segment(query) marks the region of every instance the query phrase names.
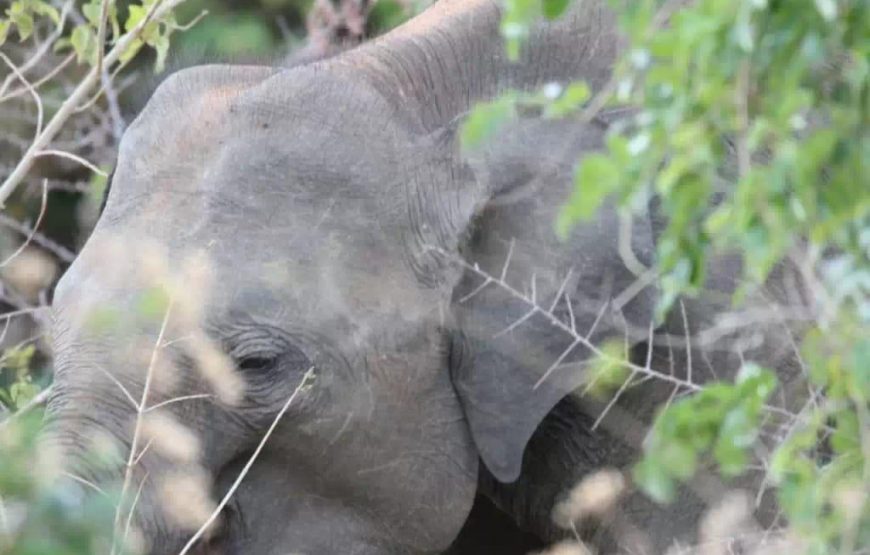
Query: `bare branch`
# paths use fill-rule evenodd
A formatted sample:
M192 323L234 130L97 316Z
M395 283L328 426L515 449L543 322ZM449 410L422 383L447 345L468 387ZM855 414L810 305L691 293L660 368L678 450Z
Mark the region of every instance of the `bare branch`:
M75 109L88 95L99 79L101 73L95 66L88 73L61 106L24 154L15 168L0 187L0 207L2 207L29 171L33 164L37 153L45 149L50 142L54 139ZM150 7L147 13L135 27L118 39L115 45L106 55L104 59L104 64L110 66L119 60L123 53L127 51L139 37L146 26L154 20L162 17L185 0L156 0Z
M72 53L62 60L61 62L45 75L31 84L34 90L39 90L40 86L51 80L76 58L76 54ZM10 100L29 92L27 85L14 90L0 97L0 103Z
M53 254L62 261L67 263L72 262L75 258L75 253L48 238L29 226L18 221L5 214L0 213L0 225L4 226L28 237L29 241L40 246Z
M124 395L130 402L135 410L138 411L140 410L140 405L135 399L126 387L114 376L100 365L96 365L96 368L107 377L121 390Z
M56 156L72 160L84 166L93 172L103 177L108 177L108 174L92 163L81 157L72 153L59 150L54 150L50 149L40 151L33 154L34 157L52 156Z
M314 367L310 367L306 372L293 392L274 419L255 450L229 489L210 516L189 540L178 555L185 555L189 552L215 520L235 493L257 459L280 421L297 396L303 389L314 374Z
M35 136L37 139L42 132L44 113L42 99L28 80L24 76L13 62L0 50L0 57L18 78L32 96L37 107L37 122Z

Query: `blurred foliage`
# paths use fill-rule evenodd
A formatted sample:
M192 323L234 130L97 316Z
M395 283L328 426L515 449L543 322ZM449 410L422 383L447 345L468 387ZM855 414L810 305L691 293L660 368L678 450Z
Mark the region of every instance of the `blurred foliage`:
M669 223L658 244L657 270L664 297L657 313L662 316L680 295L698 295L706 281L705 265L712 253L737 252L742 255L743 282L751 286L763 283L777 263L796 253L818 282L811 285L820 305L811 330L802 338L801 353L810 375L808 387L813 396L773 455L768 478L775 484L783 512L812 553L847 552L870 547L870 191L867 171L870 149L870 4L863 0L809 0L790 2L774 0L611 0L630 44L610 83L589 103L580 83L549 85L539 92L510 92L473 110L461 133L467 149L495 135L524 103L548 108L563 104L556 117L580 113L602 99L601 105L633 105L639 110L612 127L604 152L585 156L576 169L574 192L556 222L557 232L565 238L575 222L592 216L606 199L615 199L625 214L645 210L654 195ZM657 419L634 477L646 492L662 502L672 498L677 482L691 478L706 456L726 478L743 472L757 439L765 400L776 387L775 375L747 361L734 383L708 383L700 392L670 404ZM568 2L502 0L505 7L502 29L509 57L517 57L530 27L542 16L559 16ZM598 365L612 374L612 360Z
M43 442L38 441L42 425L42 415L37 411L8 422L0 423L0 493L0 555L92 555L96 553L109 553L112 545L112 535L115 506L110 497L104 494L94 495L88 493L82 486L67 479L59 472L57 454L50 452ZM132 553L128 549L119 547L119 554Z
M698 393L676 404L667 411L667 417L657 419L646 445L647 457L635 468L635 478L653 498L661 502L671 501L676 493L676 481L691 479L698 467L700 455L709 453L718 465L722 474L728 477L740 475L745 469L749 461L747 452L757 441L763 405L776 387L775 373L748 363L740 370L735 384L715 383L706 386Z
M5 350L0 360L0 402L12 411L29 402L41 389L37 384L33 383L33 373L31 369L31 365L35 350L35 345L16 346Z

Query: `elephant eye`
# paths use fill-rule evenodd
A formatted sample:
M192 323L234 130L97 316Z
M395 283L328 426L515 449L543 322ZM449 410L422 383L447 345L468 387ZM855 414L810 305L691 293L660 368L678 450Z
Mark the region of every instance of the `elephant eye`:
M242 371L256 373L265 372L273 368L276 362L274 358L263 356L249 356L241 359L238 363L238 368Z

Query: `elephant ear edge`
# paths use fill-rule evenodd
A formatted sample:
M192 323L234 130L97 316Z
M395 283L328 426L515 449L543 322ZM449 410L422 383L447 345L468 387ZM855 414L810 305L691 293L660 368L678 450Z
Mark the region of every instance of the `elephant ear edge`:
M494 477L507 484L519 478L526 446L540 423L564 397L588 382L587 364L595 355L592 347L613 339L635 344L646 340L646 332L652 324L660 292L652 286L637 288L639 277L627 267L620 254L620 230L624 224L615 207L607 203L592 220L577 225L566 242L557 238L552 223L572 188L574 168L583 155L601 148L606 130L594 124L579 126L571 122L521 121L500 135L497 145L471 164L489 197L475 211L458 247L464 259L465 271L453 289L451 310L456 326L451 347L451 376L480 456ZM642 214L632 219L631 250L641 264L652 267L654 261L654 239L650 214ZM534 295L537 308L528 301Z

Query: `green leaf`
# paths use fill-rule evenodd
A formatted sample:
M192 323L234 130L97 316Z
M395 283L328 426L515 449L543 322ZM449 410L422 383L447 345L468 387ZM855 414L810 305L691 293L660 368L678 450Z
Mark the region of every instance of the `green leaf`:
M20 379L25 375L29 373L31 361L35 353L35 346L31 344L19 347L12 347L6 350L3 356L3 367L8 368L15 373L16 379Z
M551 20L556 19L562 15L570 4L572 0L542 0L542 10L545 17Z
M479 104L473 109L470 115L461 126L460 137L462 148L466 150L474 149L495 135L515 114L515 97L511 95L505 95L491 102Z
M660 503L667 503L672 501L675 496L676 490L676 482L660 463L655 458L650 457L644 459L633 468L633 476L634 480L648 496Z
M42 1L36 0L31 4L31 8L35 14L48 17L57 26L60 22L60 15L58 11L54 6Z
M559 97L552 101L545 107L544 116L550 118L562 118L575 112L584 105L589 98L590 94L590 90L588 86L585 82L575 82L568 85Z
M131 4L128 8L128 16L124 24L124 31L129 32L137 26L145 17L147 13L147 9L140 5Z
M95 29L99 27L101 16L101 2L98 0L82 5L82 12L88 21Z
M11 28L11 21L7 20L0 20L0 47L4 44L7 39L9 31Z
M159 321L165 314L169 304L169 296L166 290L161 287L153 287L144 291L139 297L137 304L137 312L141 317L147 321Z
M681 480L686 480L690 478L694 475L697 464L697 453L691 445L677 441L670 441L666 445L662 446L657 455L669 474L674 477Z
M16 26L20 40L26 40L32 34L34 26L34 20L31 12L26 9L24 2L19 1L13 3L11 8L6 12L10 19Z
M378 0L374 5L369 13L368 22L376 28L375 34L389 30L397 26L405 21L409 15L408 11L404 5L396 0Z
M156 53L156 57L154 69L154 73L160 73L164 70L170 44L169 38L166 33L157 37L152 45L155 49Z
M17 408L24 405L32 399L40 392L40 388L28 380L25 380L14 383L10 388L10 395Z
M615 190L619 182L619 171L612 159L603 154L593 153L584 158L575 176L574 190L567 204L563 207L558 216L556 226L557 235L566 239L571 228L577 221L591 217L598 210L605 198Z
M74 28L70 36L70 43L73 49L76 54L77 62L80 63L91 58L92 52L95 52L95 48L96 37L93 32L87 24L81 24Z

